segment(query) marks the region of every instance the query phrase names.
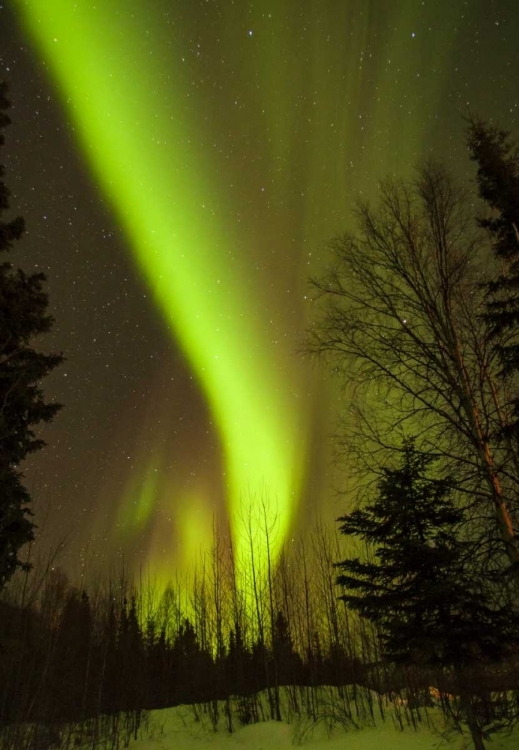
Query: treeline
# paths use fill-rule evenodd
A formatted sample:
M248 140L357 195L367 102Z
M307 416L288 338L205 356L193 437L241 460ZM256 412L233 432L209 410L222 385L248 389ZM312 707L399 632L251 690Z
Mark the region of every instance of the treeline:
M268 690L271 718L281 718L278 688L283 685L342 685L362 680L363 669L357 629L349 622L346 610L337 599L332 574L332 559L336 552L336 540L320 527L313 542L312 576L305 563L309 553L301 543L297 553L284 554L276 571L269 575L263 566L262 553L269 546L255 539L256 553L249 572L238 572L222 540L217 538L213 549L188 583L158 591L151 585L135 587L125 575L94 592L71 585L60 569L50 571L38 595L29 595L23 587L10 586L0 605L0 721L4 724L32 721L77 722L96 715L161 708L179 704L223 700L232 695L251 697ZM256 710L252 699L248 710L253 721ZM363 632L364 650L371 650ZM296 570L295 558L304 563Z
M49 572L39 592L28 592L27 581L37 581L37 575L9 588L0 607L0 740L5 748L68 746L63 738L75 726L81 741L93 746L118 746L137 734L149 710L184 704L202 705L213 726L233 731L238 724L303 715L318 722L331 705L323 706L321 691L335 687L334 700L340 700L342 714L361 724L374 718L371 691L404 701L417 709L431 702L429 686L434 685L442 694L455 693L455 682L447 670L395 666L381 658L376 628L349 611L338 598L332 562L340 558L339 539L333 530L317 525L311 539L284 552L274 572L263 565L269 544L261 534L256 536L248 570L238 570L221 536L189 581L159 591L150 583L136 586L123 574L109 584L85 590L71 584L59 569ZM485 717L514 713L513 703L519 689L518 655L506 664L480 665L465 677ZM38 739L27 741L28 726Z
M96 609L86 592L71 588L66 591L59 611L52 612L1 604L1 717L3 722L35 721L78 722L94 715L162 708L187 703L201 703L234 695L250 696L283 685L346 684L361 676L362 666L358 659L351 659L341 646L332 653L322 653L317 635L314 646L303 658L294 648L289 626L282 612L277 612L268 643L257 639L251 644L246 643L239 625L230 632L218 654L202 641L189 618L183 618L175 632L158 616L141 623L139 619L139 598L134 594L117 606L104 602ZM279 706L273 703L273 713L280 719Z

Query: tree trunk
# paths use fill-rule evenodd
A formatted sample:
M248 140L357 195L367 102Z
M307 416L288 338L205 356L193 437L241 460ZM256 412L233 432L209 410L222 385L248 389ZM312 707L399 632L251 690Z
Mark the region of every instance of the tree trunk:
M460 684L460 699L461 705L465 719L473 740L475 750L486 750L486 747L483 741L483 734L476 717L474 713L471 697L469 693Z
M481 462L485 468L486 478L491 491L496 518L502 539L505 545L505 550L512 567L514 579L519 588L519 548L510 515L503 494L500 480L495 468L491 449L483 431L478 406L473 396L465 364L460 348L453 321L449 318L448 320L450 331L452 354L461 378L461 385L458 386L460 402L464 410L473 435Z

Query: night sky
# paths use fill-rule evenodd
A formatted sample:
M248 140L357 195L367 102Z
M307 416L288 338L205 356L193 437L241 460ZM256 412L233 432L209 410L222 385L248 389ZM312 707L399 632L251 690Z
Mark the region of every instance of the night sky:
M209 543L214 517L223 529L229 519L238 553L245 507L267 501L269 518L278 518L277 543L293 537L321 512L331 519L344 510L335 490L347 480L334 469L329 440L341 408L340 393L321 370L298 353L314 313L308 298L308 277L325 269L327 241L350 225L350 210L354 196L375 197L377 181L388 175L409 176L418 161L431 156L443 159L462 180L474 180L464 141L464 116L470 111L519 133L519 4L514 0L66 0L15 0L0 3L0 78L9 81L13 107L3 155L13 212L25 216L27 231L12 260L26 270L44 270L56 325L41 345L64 352L68 361L46 380L46 393L66 406L53 424L42 432L49 445L24 468L41 529L40 551L68 538L61 564L73 575L120 562L166 576L190 563Z

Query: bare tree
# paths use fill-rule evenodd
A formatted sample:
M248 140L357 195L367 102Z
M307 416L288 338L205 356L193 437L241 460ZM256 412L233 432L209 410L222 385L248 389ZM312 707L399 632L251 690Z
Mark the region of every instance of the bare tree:
M345 417L344 440L357 460L356 465L364 474L400 445L403 434L413 434L421 448L444 459L444 466L455 472L466 501L474 504L473 522L495 539L496 523L502 547L519 583L519 546L512 519L519 475L516 453L501 435L508 420L506 383L496 377L499 366L482 314L485 309L483 283L494 260L483 235L473 219L474 207L442 166L429 163L420 169L414 182L385 181L380 188L379 205L374 209L362 202L356 208L357 230L333 241L334 265L328 275L312 282L322 311L309 335L308 350L328 357L347 383L350 397Z

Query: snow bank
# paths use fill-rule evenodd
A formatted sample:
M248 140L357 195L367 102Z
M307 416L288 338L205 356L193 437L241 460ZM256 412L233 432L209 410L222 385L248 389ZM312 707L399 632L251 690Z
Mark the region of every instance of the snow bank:
M286 750L299 746L305 750L443 750L469 750L473 747L470 736L446 731L444 719L439 712L429 712L430 728L423 724L416 730L409 728L402 732L396 728L390 716L385 721L377 720L377 726L347 730L336 724L332 729L326 721L311 722L307 720L291 723L270 721L239 727L231 735L223 729L217 732L213 731L209 718L199 711L197 718L192 707L181 706L152 712L149 725L150 733L148 737L132 742L130 746L132 750L220 750ZM519 745L519 732L517 728L513 735L495 737L487 742L488 750L516 750Z

